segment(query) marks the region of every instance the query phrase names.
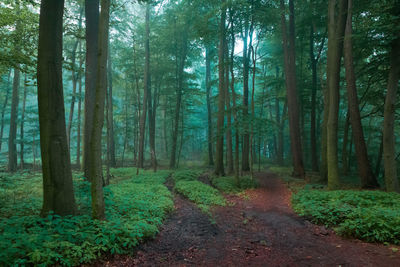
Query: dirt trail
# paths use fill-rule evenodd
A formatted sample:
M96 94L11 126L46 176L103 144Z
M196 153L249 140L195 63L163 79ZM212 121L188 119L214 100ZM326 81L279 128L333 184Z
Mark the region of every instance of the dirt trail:
M331 231L319 226L314 225L297 216L290 207L290 192L286 187L273 173L261 173L257 175L261 185L259 189L247 190L248 200L233 195L227 197L231 204L226 207L218 207L213 211L216 223L212 224L207 216L191 203L177 194L175 201L176 209L165 223L156 239L141 246L134 257L124 256L117 256L110 261L100 264L107 266L400 266L400 252L393 252L386 246L366 243L356 240L348 240L337 236Z

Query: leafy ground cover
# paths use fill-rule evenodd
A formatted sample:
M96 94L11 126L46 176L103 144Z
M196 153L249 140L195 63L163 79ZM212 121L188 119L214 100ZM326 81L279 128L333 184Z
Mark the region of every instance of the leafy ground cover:
M395 193L389 193L378 191L367 191L345 190L332 191L303 189L293 196L292 201L294 210L299 214L308 218L315 223L319 224L323 224L329 227L334 227L335 231L343 236L354 237L371 242L384 242L400 244L400 195Z
M70 266L91 262L105 253L115 253L122 254L131 252L133 247L137 245L142 241L155 235L166 214L173 209L172 195L163 184L171 172L161 171L156 173L144 172L137 176L130 169L116 170L111 171L116 176L119 172L126 175L124 179L105 188L105 194L107 221L92 220L90 216L90 186L79 173L74 175L74 186L80 215L74 216L60 217L52 214L45 218L40 218L38 214L41 206L41 176L36 174L30 177L26 173L14 180L18 175L2 179L7 181L8 187L0 193L1 206L0 233L0 266L9 265L49 265L58 264Z
M237 184L237 182L234 176L226 176L224 177L213 177L211 180L211 184L219 190L225 193L239 193L247 189L256 188L258 185L257 181L253 179L249 176L244 176L239 178L239 184Z
M182 170L173 174L173 179L175 183L175 190L197 205L204 213L210 214L210 210L211 206L219 205L220 206L225 206L226 202L224 198L219 191L211 186L201 182L197 180L198 176L202 173L200 171L192 170Z

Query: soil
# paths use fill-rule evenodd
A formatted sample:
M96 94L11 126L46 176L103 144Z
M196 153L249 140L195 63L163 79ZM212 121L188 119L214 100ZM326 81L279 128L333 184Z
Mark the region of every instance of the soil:
M218 207L213 210L213 219L203 213L193 204L179 195L175 195L175 210L166 221L156 239L145 243L139 247L134 256L117 256L97 264L104 266L400 266L400 252L392 250L392 246L387 246L362 242L358 240L345 239L336 235L332 230L311 223L295 214L290 206L291 193L275 174L262 172L256 175L260 183L259 188L246 191L245 196L226 196L229 202L227 207Z

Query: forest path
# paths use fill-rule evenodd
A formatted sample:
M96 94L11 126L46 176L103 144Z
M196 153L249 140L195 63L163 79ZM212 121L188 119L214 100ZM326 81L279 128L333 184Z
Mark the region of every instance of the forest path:
M218 207L213 211L215 223L211 223L209 217L203 213L193 204L179 195L175 195L175 205L176 209L166 221L156 239L143 244L138 250L135 257L125 256L116 256L110 261L100 264L107 266L400 266L400 254L392 252L387 246L367 243L356 240L343 239L323 227L312 224L296 215L290 207L290 192L285 185L275 174L263 172L257 174L261 187L246 191L247 197L227 196L228 201L232 204L225 207Z

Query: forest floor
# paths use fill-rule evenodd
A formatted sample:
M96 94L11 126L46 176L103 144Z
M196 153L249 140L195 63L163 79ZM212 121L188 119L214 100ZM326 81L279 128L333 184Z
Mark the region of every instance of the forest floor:
M261 187L255 189L247 190L245 194L237 195L225 195L229 203L226 207L217 207L212 211L213 219L199 210L195 205L178 194L175 194L175 210L165 222L155 240L145 243L138 248L134 256L116 256L95 264L99 266L400 266L400 252L391 250L387 245L367 243L357 240L338 237L333 231L322 226L315 225L296 215L290 205L291 192L287 187L275 174L264 172L256 174Z

